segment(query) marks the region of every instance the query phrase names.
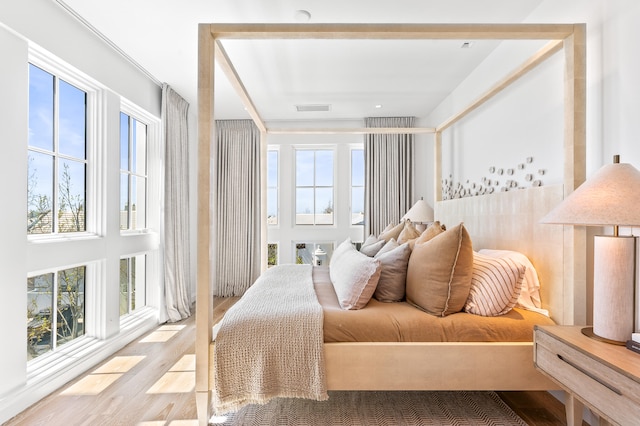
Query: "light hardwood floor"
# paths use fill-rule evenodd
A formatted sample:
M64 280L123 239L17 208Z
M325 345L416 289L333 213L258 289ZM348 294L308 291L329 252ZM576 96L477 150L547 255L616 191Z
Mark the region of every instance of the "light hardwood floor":
M9 421L4 425L55 426L95 425L152 426L193 426L197 425L194 389L194 356L195 320L194 316L177 323L162 325L142 338L130 344L99 365L42 400ZM531 426L565 425L563 406L546 392L500 392L502 399ZM215 301L214 322L218 320L236 300L231 298Z

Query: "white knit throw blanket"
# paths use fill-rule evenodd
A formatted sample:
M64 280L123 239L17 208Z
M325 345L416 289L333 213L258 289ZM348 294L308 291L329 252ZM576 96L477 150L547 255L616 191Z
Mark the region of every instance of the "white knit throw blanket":
M314 291L311 265L280 265L267 270L245 293L241 298L225 315L215 338L214 359L214 393L213 397L214 413L221 414L236 411L245 405L254 403L263 404L276 397L293 397L320 400L328 399L324 369L323 338L323 313Z

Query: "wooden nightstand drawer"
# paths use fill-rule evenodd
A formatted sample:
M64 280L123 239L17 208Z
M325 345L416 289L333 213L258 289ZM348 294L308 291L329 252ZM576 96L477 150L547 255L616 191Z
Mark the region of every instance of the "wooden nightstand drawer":
M537 367L556 381L565 389L591 407L597 412L615 422L623 425L637 424L640 418L640 383L632 378L618 371L603 360L584 350L579 350L571 344L541 330L535 330L535 362Z

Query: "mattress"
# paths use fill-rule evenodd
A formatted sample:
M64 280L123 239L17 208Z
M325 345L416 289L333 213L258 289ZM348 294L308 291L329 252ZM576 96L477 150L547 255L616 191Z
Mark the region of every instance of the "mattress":
M314 267L313 272L314 287L319 301L323 308L324 318L324 343L344 342L533 342L533 325L551 325L555 323L548 317L533 311L516 308L504 315L496 317L487 317L461 312L442 317L437 317L426 313L406 302L386 303L371 299L365 308L358 310L345 310L341 308L330 280L328 267Z

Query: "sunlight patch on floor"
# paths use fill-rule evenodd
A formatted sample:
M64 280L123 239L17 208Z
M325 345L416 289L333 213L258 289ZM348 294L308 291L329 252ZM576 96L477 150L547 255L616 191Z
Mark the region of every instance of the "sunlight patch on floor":
M134 367L147 356L116 356L92 372L91 374L97 374L120 373L126 373Z
M186 419L188 420L175 420L167 423L166 421L145 421L137 423L136 426L198 426L198 421L196 420Z
M139 343L161 343L166 342L178 333L180 331L164 331L159 330L152 332L148 335L139 341Z
M195 365L196 361L195 358L195 354L185 354L182 358L175 363L174 366L169 369L169 371L195 371Z
M147 391L147 394L168 393L186 393L195 391L195 354L185 354Z
M122 376L124 374L90 374L72 385L68 388L61 392L61 395L98 395Z

